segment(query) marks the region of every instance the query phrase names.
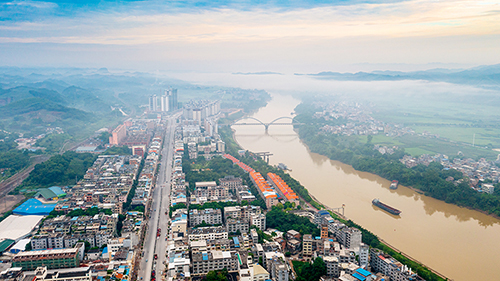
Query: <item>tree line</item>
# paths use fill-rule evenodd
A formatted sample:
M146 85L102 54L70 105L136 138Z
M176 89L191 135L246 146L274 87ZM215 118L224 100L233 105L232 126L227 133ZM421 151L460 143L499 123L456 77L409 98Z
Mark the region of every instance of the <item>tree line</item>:
M268 228L274 228L280 231L285 232L292 230L298 231L302 235L307 234L311 234L315 237L320 235L320 229L314 224L306 217L302 217L286 211L274 205L271 210L267 212L266 217L266 224Z
M9 175L15 174L22 169L30 165L30 154L33 154L26 150L21 150L17 149L17 144L10 135L0 141L0 169L4 169L9 170Z
M298 281L318 281L323 276L327 274L327 269L325 263L321 257L317 257L314 261L310 262L292 261L293 266L297 276L295 280Z
M68 151L61 155L55 155L45 162L35 165L34 169L18 188L13 192L18 193L19 189L28 188L32 188L32 189L52 186L55 185L69 185L76 184L77 180L83 178L87 170L93 163L97 157L96 155L88 153L77 153L72 151Z
M248 186L251 192L256 198L256 199L249 204L259 206L263 209L267 209L265 203L259 194L256 188L251 181L249 175L238 166L234 165L232 161L221 157L215 157L208 161L203 158L205 157L199 157L195 160L184 159L182 165L186 180L189 184L188 191L190 193L194 191L196 182L213 181L218 183L219 179L232 175L233 176L242 178L242 184Z
M357 170L376 174L388 180L398 180L400 184L413 187L422 191L428 196L450 203L483 211L500 216L500 192L498 191L493 194L487 194L478 192L469 187L468 180L458 171L453 169L445 170L440 163L432 162L429 166L421 165L412 168L408 168L398 160L406 154L403 148L398 149L392 155L379 153L368 140L367 144L359 142L356 138L338 135L326 135L319 131L320 124L313 124L299 127L299 136L308 146L311 151L324 155L333 160L337 160L350 165ZM456 182L462 178L461 184ZM454 181L448 181L451 176Z

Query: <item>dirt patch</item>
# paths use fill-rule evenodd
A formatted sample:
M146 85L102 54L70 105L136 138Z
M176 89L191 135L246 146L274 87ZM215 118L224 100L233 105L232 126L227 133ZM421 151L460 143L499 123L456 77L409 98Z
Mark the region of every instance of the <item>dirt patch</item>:
M24 195L8 195L0 197L0 215L2 215L12 209L16 204L20 202L24 199Z

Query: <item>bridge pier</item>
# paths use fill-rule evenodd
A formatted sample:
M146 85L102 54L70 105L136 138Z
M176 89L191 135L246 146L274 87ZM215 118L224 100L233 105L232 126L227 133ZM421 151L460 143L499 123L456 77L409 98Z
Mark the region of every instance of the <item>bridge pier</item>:
M263 160L266 161L267 164L269 164L269 160L271 155L274 155L269 152L256 152L258 153L253 153L257 156L262 157Z

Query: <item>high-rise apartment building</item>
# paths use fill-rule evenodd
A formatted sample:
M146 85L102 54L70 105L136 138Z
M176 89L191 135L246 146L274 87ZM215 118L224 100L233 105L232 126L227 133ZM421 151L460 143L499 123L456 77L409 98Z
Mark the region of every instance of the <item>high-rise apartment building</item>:
M152 112L167 112L175 110L178 108L177 93L177 89L170 89L164 91L164 95L161 96L153 95L149 97L149 110Z

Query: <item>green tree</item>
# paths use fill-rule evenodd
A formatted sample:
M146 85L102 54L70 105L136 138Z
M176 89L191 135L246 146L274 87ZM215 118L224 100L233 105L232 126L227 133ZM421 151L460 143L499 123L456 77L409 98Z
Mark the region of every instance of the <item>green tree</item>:
M292 261L293 265L297 274L297 280L306 281L317 281L323 276L327 274L326 266L323 260L319 256L312 262L308 262Z
M206 275L205 280L210 281L224 281L229 280L228 276L229 276L228 272L226 268L220 270L211 271Z
M106 131L104 132L102 132L98 137L99 140L101 140L103 144L108 144L109 142L109 138L112 134Z

